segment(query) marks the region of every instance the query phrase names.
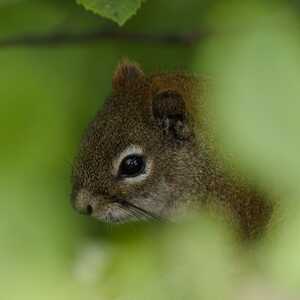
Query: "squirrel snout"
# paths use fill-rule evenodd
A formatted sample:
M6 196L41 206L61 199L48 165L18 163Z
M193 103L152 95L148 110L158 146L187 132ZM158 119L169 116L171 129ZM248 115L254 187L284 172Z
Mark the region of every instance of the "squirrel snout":
M94 198L88 191L84 190L80 190L77 194L74 199L74 208L81 214L92 215L93 213L96 209L96 202Z

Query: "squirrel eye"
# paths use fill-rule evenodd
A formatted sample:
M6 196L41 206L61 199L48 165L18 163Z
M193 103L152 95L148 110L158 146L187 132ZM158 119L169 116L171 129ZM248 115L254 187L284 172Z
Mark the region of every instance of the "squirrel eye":
M135 177L139 175L145 171L145 166L146 164L144 159L143 156L134 154L133 154L125 157L122 161L119 168L119 175L122 177Z

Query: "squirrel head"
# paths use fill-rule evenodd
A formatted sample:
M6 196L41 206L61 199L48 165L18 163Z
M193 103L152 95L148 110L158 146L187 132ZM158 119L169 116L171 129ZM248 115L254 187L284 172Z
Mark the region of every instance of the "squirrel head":
M182 198L191 192L195 179L197 164L195 164L194 110L193 104L194 92L197 80L191 76L180 73L162 73L146 76L137 64L123 61L116 69L112 82L112 92L94 119L88 127L82 140L79 152L74 164L72 179L73 183L72 200L74 206L80 213L85 213L107 222L122 222L132 219L154 219L167 218L173 215L181 205Z

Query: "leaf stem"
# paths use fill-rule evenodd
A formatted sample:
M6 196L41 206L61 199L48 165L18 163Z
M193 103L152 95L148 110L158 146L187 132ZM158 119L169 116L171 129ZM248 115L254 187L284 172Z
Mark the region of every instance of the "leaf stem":
M99 30L97 31L89 31L81 33L57 32L46 34L34 34L21 36L11 37L0 39L0 48L17 47L54 47L72 45L84 45L93 43L97 43L105 41L117 41L129 43L152 44L171 45L184 46L189 47L199 43L201 39L207 36L210 32L200 32L174 33L157 34L151 33L139 33L108 30Z

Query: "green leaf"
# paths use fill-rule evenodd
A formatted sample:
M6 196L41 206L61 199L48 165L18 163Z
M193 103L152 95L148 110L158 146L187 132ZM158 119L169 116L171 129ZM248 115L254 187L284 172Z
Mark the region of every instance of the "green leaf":
M113 20L121 26L131 17L134 15L141 5L144 0L77 0L77 4L82 4L85 8L92 11L97 14L101 15L103 17Z

